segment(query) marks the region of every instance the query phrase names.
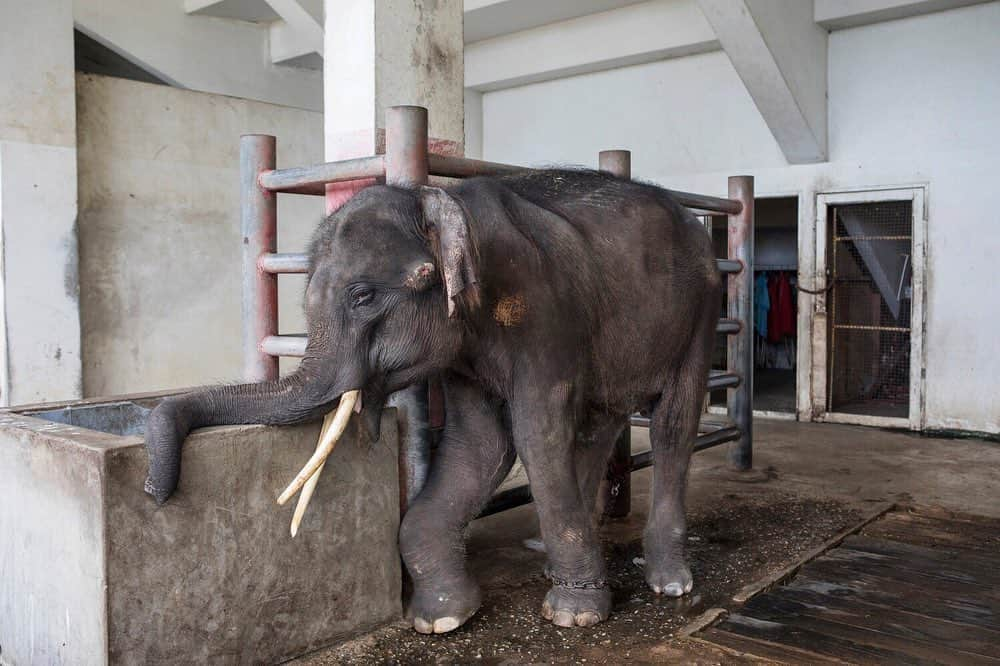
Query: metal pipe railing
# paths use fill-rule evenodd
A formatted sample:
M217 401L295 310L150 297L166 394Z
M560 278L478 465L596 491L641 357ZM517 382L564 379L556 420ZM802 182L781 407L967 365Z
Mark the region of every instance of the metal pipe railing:
M717 214L736 215L740 213L744 204L739 200L732 197L732 192L730 192L731 198L722 198L672 190L668 190L681 205L695 210L696 214L707 214L712 215Z
M431 154L429 158L430 175L457 178L465 178L481 176L496 176L510 174L524 171L525 167L460 157Z
M276 140L274 136L253 134L241 136L240 149L242 255L243 270L242 289L242 318L243 374L246 381L253 382L278 379L278 358L260 350L259 343L267 337L278 333L277 276L262 270L259 263L263 256L276 252L277 228L277 208L275 195L262 189L259 184L260 174L275 169L276 155Z
M275 137L264 135L246 135L241 138L241 215L243 234L243 327L244 377L251 382L278 378L278 356L304 356L307 342L306 335L278 335L277 300L277 274L309 272L309 256L303 253L276 253L276 193L325 194L326 184L381 179L391 185L405 187L426 184L433 178L458 178L515 173L523 167L427 153L427 110L421 107L405 106L386 110L386 154L289 169L275 169ZM716 333L727 335L728 370L711 374L707 390L728 389L728 423L699 435L694 444L695 451L730 442L729 465L738 470L749 469L752 463L752 273L745 268L752 265L753 215L753 177L742 176L729 178L729 199L671 190L675 199L698 215L728 215L729 258L716 260L719 271L728 277L728 314L717 323ZM652 452L631 455L628 427L616 443L608 473L610 491L607 503L609 515L628 515L630 472L651 465ZM427 450L411 451L400 450L401 498L407 497L426 475ZM498 493L481 516L532 501L529 487L523 486ZM599 168L624 178L632 177L629 151L605 151L600 154ZM636 415L629 419L632 426L649 426L649 418Z
M293 335L275 335L267 336L260 341L260 348L263 353L276 357L304 357L307 344L307 338L305 334L295 334Z
M309 268L309 258L307 254L301 253L268 253L260 256L258 263L260 270L273 274L296 274L307 273Z
M741 383L728 392L727 407L729 418L741 434L729 449L728 459L730 468L739 471L748 471L752 466L753 325L753 276L751 268L753 264L754 216L754 179L750 176L736 176L728 178L728 191L730 198L741 203L740 209L728 216L728 257L742 263L742 270L728 276L728 317L744 323L740 331L727 338L727 368L742 378Z
M383 176L385 172L385 157L381 155L366 157L325 163L309 166L267 171L260 174L259 181L261 187L273 192L325 195L325 184L343 182Z

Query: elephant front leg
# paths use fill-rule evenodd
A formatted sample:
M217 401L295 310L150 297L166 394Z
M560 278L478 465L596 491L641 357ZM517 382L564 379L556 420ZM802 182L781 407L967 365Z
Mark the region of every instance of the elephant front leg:
M509 471L514 459L514 452L508 435L501 426L498 406L490 401L474 383L451 375L445 383L447 423L426 484L405 515L400 530L400 546L403 559L415 586L408 613L416 630L422 633L444 633L455 629L471 617L479 607L481 599L479 587L469 575L465 563L464 531L469 522L477 516Z
M570 396L558 388L551 391L536 385L539 390L522 391L517 403L510 406L515 447L528 473L548 558L547 574L552 584L542 606L542 615L560 627L589 626L608 618L611 605L611 592L607 582L605 561L591 518L593 499L584 497L577 475L574 457L574 412Z

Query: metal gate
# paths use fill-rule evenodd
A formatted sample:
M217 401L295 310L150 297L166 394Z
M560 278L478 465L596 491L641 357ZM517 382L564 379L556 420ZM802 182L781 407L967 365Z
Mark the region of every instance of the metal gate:
M912 275L912 206L910 200L832 207L829 245L832 286L829 309L828 410L832 411L901 418L909 418Z
M923 225L923 189L820 195L817 212L817 267L824 278L827 292L818 297L816 324L822 337L815 361L821 366L814 405L820 409L822 420L919 428L922 417Z

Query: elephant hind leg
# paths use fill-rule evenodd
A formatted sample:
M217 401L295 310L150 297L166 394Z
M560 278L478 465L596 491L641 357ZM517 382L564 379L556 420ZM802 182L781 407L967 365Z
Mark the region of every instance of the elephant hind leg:
M714 338L710 332L696 336L691 350L679 368L667 378L664 390L651 414L650 437L653 453L653 491L647 525L644 532L645 575L647 582L654 592L672 596L680 596L692 590L693 580L684 556L686 535L685 498L689 464L702 410L710 364L710 352Z
M499 406L486 397L478 385L453 375L446 379L445 392L447 420L442 440L434 458L427 482L404 516L400 531L400 546L403 559L415 586L408 610L414 627L420 633L445 633L458 627L471 617L479 607L481 598L478 586L469 576L465 561L464 531L470 521L477 516L511 468L515 457L510 438L501 425Z

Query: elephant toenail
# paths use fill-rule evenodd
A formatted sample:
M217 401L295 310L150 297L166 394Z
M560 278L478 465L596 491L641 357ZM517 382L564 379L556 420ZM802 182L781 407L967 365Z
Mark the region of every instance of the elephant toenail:
M541 611L542 616L547 620L552 620L553 618L554 612L552 608L549 603L545 601L542 606Z
M554 613L552 621L555 625L562 627L573 627L575 624L575 619L573 614L568 611L561 610Z
M597 613L589 611L585 611L576 615L575 622L577 626L586 627L592 626L600 622L600 617Z
M423 634L429 634L434 633L434 626L423 618L415 617L413 620L413 626L416 631Z
M663 589L663 594L670 597L678 597L683 595L684 591L681 583L674 582L666 585Z
M448 616L434 621L433 632L437 634L446 633L455 629L462 623L458 618Z
M659 585L655 584L651 586L654 593L657 594L661 594L663 590L662 589Z

